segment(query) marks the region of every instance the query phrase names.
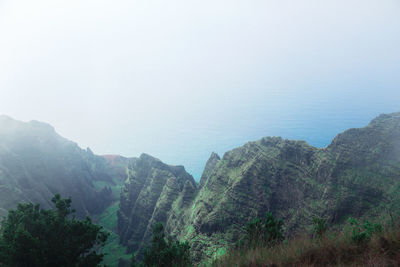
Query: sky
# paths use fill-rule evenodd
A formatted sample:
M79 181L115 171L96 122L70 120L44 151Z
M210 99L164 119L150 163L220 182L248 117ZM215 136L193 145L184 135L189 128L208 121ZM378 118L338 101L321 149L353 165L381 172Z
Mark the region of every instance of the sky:
M120 154L124 156L138 156L144 151L170 164L183 165L197 180L201 175L202 169L211 152L223 153L247 142L271 135L304 140L318 147L325 147L336 134L348 128L365 126L373 118L382 113L400 111L400 0L275 0L204 0L200 1L182 0L67 0L0 0L0 113L22 121L38 120L51 123L59 134L78 143L83 148L89 147L97 154Z

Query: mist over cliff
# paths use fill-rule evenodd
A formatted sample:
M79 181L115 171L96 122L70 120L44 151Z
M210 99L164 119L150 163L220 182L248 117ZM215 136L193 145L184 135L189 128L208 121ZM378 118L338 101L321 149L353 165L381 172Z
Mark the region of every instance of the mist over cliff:
M231 150L220 156L216 153L211 153L198 183L183 167L166 164L160 160L145 153L136 158L127 158L117 155L96 156L90 149L83 150L77 144L58 135L51 125L37 121L21 122L6 116L0 116L0 216L4 216L20 202L38 203L44 207L51 207L50 198L56 193L73 198L73 205L79 217L89 216L102 225L111 233L111 238L105 249L110 252L104 261L114 266L126 263L131 253L141 252L151 238L153 227L160 222L164 224L166 233L176 239L188 241L191 245L191 253L196 263L209 260L223 253L242 237L248 222L253 218L270 212L284 221L287 237L306 231L312 223L313 216L327 218L329 225L342 225L350 216L362 219L384 218L400 215L400 113L381 114L365 127L349 129L337 135L326 148L317 148L303 141L290 140L279 137L266 137Z

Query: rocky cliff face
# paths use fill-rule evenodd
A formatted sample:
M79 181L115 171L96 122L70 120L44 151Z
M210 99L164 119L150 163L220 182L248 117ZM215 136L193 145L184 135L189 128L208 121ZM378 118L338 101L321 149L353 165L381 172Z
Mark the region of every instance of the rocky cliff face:
M250 142L241 147L228 152L221 158L213 153L208 161L197 189L191 178L179 179L161 163L144 155L130 170L131 174L121 196L121 207L119 215L119 232L125 244L130 244L132 251L138 248L148 239L151 227L157 221L164 222L167 231L178 238L190 241L194 255L197 261L210 258L222 252L241 237L243 229L249 220L256 216L262 216L269 210L276 216L283 219L288 233L305 230L311 223L312 216L316 215L328 218L331 224L342 223L348 216L359 217L374 217L387 212L398 212L400 208L400 113L379 116L366 127L359 129L351 129L337 136L328 147L321 149L313 147L302 141L285 140L278 137L268 137L255 142Z
M106 207L112 207L105 213L112 217L110 229L114 229L116 215L118 219L117 228L121 243L127 246L130 252L137 251L150 240L153 225L157 222L163 222L168 233L177 238L191 243L193 253L197 262L210 258L221 253L240 238L247 223L255 216L262 216L269 210L276 216L283 219L288 234L306 230L311 223L312 216L316 215L328 218L330 224L339 224L344 222L348 216L359 217L373 217L396 213L400 216L400 112L379 116L364 128L348 130L338 135L328 147L321 149L313 147L302 141L285 140L278 137L268 137L232 150L220 157L214 153L210 156L198 185L182 166L170 166L146 154L130 159L113 155L101 157L93 154L90 149L82 150L74 143L58 135L50 125L34 121L25 123L0 115L0 218L20 201L39 203L46 208L51 206L50 198L56 193L61 193L63 197L72 197L74 206L80 216L91 215L102 212ZM125 182L119 196L119 186Z
M82 150L74 143L58 135L50 125L35 121L27 123L17 121L5 116L0 116L0 216L5 216L8 210L15 207L18 202L27 202L40 203L42 207L47 208L52 206L51 199L55 193L59 193L64 197L72 197L72 203L79 217L101 212L112 200L111 190L105 185L114 183L113 178L116 174L102 157L94 155L90 150Z
M192 176L188 174L182 166L171 166L163 163L159 160L143 153L139 158L128 167L128 178L121 192L121 196L120 207L118 213L118 232L122 244L127 245L130 251L134 251L140 248L149 241L151 237L153 225L158 222L167 223L173 204L178 200L182 202L182 208L188 196L190 199L195 192L196 184Z

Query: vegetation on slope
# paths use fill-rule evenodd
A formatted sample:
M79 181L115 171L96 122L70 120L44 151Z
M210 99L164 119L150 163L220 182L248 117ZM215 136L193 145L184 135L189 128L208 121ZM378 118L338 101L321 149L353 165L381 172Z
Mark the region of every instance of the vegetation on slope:
M126 248L119 244L119 237L116 233L117 216L121 187L126 178L126 168L129 163L134 160L115 155L111 156L95 156L90 149L84 150L78 147L78 145L58 135L50 125L35 121L26 123L14 120L5 116L0 116L0 220L7 215L8 210L15 208L19 202L38 203L44 208L49 208L53 206L50 200L54 193L59 192L74 199L73 206L79 219L89 215L97 223L101 225L111 233L104 248L104 264L111 266L117 266L120 258L128 259L130 257L126 252Z
M103 256L100 250L104 245L107 239L108 235L100 226L94 225L88 217L84 220L78 220L71 216L74 212L71 207L71 199L61 199L60 195L56 194L52 199L55 209L41 209L39 204L34 205L30 203L18 204L17 209L9 211L8 217L2 221L0 232L0 266L31 267L52 267L56 266L65 267L69 266L84 267L91 267L100 266Z
M356 220L352 219L340 230L330 230L320 235L305 234L299 235L287 241L277 244L271 246L263 244L256 246L234 248L229 250L227 254L219 258L213 262L212 266L218 267L251 266L310 266L398 266L400 263L400 229L398 224L391 224L384 228L379 224L373 224L366 222L362 225Z
M104 158L94 155L90 149L84 150L79 148L77 144L62 137L55 132L54 128L47 124L35 121L24 123L5 116L0 116L0 218L7 215L7 211L16 207L18 203L23 202L39 203L43 208L50 208L52 204L50 199L56 192L73 198L77 216L83 218L87 216L102 212L115 198L109 188L114 182L111 178L116 176L114 171L109 165ZM93 183L102 183L102 187L96 187Z
M180 166L173 166L162 163L161 161L143 153L129 168L128 173L128 178L121 191L121 196L120 207L118 211L118 233L121 238L121 243L127 246L130 252L134 252L141 249L147 243L151 240L153 226L158 222L166 223L170 215L170 210L173 205L179 198L181 192L187 192L192 187L195 192L195 182L192 176L185 171L184 167Z
M56 192L73 197L79 217L90 215L113 233L105 249L110 256L104 260L115 267L118 258L128 259L123 246L129 247L129 252L138 251L150 240L153 227L158 221L164 223L167 234L178 240L190 241L195 264L210 260L225 253L242 235L250 218L264 214L269 210L285 222L286 238L309 230L313 220L311 215L317 215L328 219L329 225L344 225L349 215L360 219L377 218L383 214L396 219L400 212L400 112L379 116L366 127L358 129L351 129L337 136L328 147L321 149L313 147L302 141L293 141L275 137L264 138L228 152L221 159L215 152L211 155L199 184L180 166L170 166L144 153L139 159L128 159L118 156L97 157L89 149L83 150L73 143L57 135L51 126L39 122L21 123L6 117L0 117L0 195L0 217L6 215L7 210L15 208L18 202L39 202L44 209L52 205L48 198ZM129 164L128 177L120 192L121 183L125 180L125 166Z
M312 223L312 215L328 218L328 223L332 225L343 225L349 216L363 219L380 217L384 212L394 216L400 212L400 112L377 117L368 126L358 129L351 129L337 136L328 147L321 149L309 145L305 142L287 140L277 137L268 137L229 151L221 159L217 154L212 154L207 164L199 185L182 189L182 183L177 183L178 179L160 167L162 163L141 159L129 169L130 175L121 194L121 207L118 220L120 239L134 250L150 238L149 231L156 221L162 221L167 232L179 240L188 240L191 244L195 263L208 261L222 254L240 238L250 218L262 215L269 211L284 221L287 237L306 231ZM145 230L147 238L143 238Z
M119 266L119 262L129 262L131 255L130 253L127 253L127 249L124 245L120 244L120 238L117 233L117 212L119 208L119 201L115 201L106 209L100 214L92 217L96 223L104 227L110 234L110 235L105 244L103 249L104 257L102 263L108 266ZM122 183L114 185L117 188L112 188L112 191L120 190Z
M162 223L155 223L153 230L152 239L149 245L144 247L142 255L142 261L137 259L141 257L135 254L132 258L132 262L131 267L188 267L192 266L192 261L190 253L190 245L186 242L174 241L171 236L166 237Z

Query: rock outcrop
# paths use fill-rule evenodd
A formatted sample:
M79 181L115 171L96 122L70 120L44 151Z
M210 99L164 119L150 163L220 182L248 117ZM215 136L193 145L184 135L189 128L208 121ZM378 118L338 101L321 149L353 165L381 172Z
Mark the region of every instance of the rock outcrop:
M344 222L347 217L369 217L382 216L386 211L391 213L400 211L400 113L382 115L372 121L367 127L359 129L351 129L337 136L328 147L322 149L311 146L303 141L285 140L279 137L267 137L255 142L251 142L225 153L221 160L217 154L213 153L207 163L197 189L188 174L180 179L161 162L144 156L130 169L131 174L121 196L121 206L119 217L120 234L124 243L134 250L139 249L148 240L151 227L157 221L163 222L168 232L177 238L191 242L192 250L197 262L210 258L223 252L241 237L245 226L254 216L264 216L265 212L270 211L276 216L283 219L288 234L306 230L315 215L328 218L330 224L339 224Z
M167 223L169 215L174 203L179 199L181 202L185 202L188 196L183 196L189 194L189 199L195 191L196 184L192 176L185 171L184 167L180 166L172 166L162 163L161 161L146 154L142 154L139 158L130 165L128 169L128 178L121 192L121 196L120 207L118 213L118 232L122 244L126 245L130 251L135 251L140 248L150 240L152 232L153 225L158 222Z

